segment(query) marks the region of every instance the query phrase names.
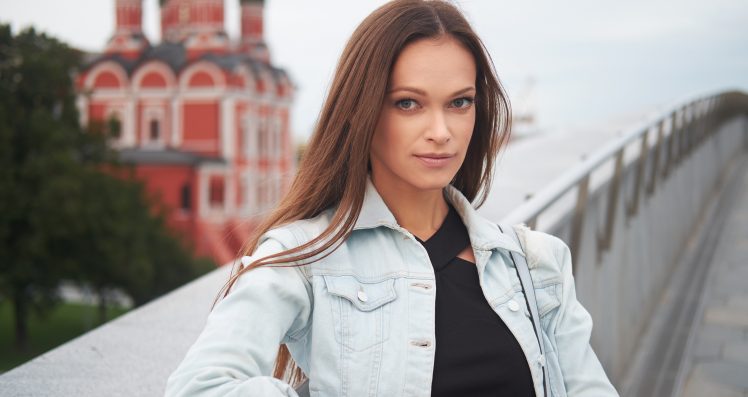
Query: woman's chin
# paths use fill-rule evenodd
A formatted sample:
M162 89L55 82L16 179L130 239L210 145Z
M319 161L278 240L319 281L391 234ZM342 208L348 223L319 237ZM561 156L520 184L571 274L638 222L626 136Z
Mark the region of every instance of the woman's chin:
M449 175L443 176L431 175L433 176L426 176L413 178L413 180L411 184L419 190L439 190L444 188L449 185L449 184L454 177Z

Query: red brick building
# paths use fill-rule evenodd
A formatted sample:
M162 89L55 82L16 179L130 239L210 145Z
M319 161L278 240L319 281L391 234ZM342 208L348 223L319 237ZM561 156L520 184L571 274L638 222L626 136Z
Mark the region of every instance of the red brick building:
M104 123L114 137L112 141L124 161L134 164L137 177L170 208L169 225L190 241L198 254L211 256L220 264L232 260L248 237L258 217L270 209L290 181L294 158L290 132L289 110L293 94L293 87L285 71L273 66L263 36L263 0L232 0L241 2L241 38L236 42L230 41L224 29L224 0L164 0L160 2L162 42L154 45L142 33L142 0L116 0L116 29L104 52L87 65L77 80L79 92L78 105L84 125L97 121Z

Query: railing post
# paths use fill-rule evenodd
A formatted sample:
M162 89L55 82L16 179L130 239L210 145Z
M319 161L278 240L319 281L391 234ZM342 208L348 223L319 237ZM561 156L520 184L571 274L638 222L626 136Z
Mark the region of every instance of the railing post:
M657 132L657 141L653 149L654 155L651 174L648 185L646 191L648 197L654 194L657 183L659 172L659 168L661 153L663 148L665 121L661 119L658 123Z
M581 247L581 235L583 230L584 220L586 213L586 209L588 200L589 184L590 175L588 173L577 185L577 200L574 212L571 228L570 247L572 258L572 273L576 275L577 260Z
M748 151L748 112L746 112L743 117L743 144L744 150Z
M603 253L610 248L612 240L615 221L616 210L621 182L623 163L624 147L620 148L616 155L614 174L609 186L609 192L606 215L604 226L604 233L602 237L598 236L597 253L597 264L601 264Z
M668 177L670 170L671 166L675 165L674 157L675 153L674 146L677 133L678 129L676 125L677 114L674 110L669 117L669 132L665 149L665 159L662 171L661 172L661 179L664 180Z
M629 220L637 214L639 205L641 187L645 182L644 177L649 150L648 139L650 130L648 127L642 134L637 170L632 201L626 205L626 217L625 224L629 225Z

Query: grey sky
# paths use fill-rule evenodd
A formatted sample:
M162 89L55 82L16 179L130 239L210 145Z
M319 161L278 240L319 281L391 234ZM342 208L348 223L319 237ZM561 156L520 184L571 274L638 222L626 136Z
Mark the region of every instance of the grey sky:
M540 126L550 129L569 128L625 114L641 112L685 96L728 88L748 89L748 2L740 0L714 0L710 1L680 0L611 2L586 0L534 1L462 0L458 2L488 47L503 83L517 107L529 77L534 80L533 101ZM266 37L271 49L274 63L288 70L298 87L293 116L294 135L301 137L308 135L319 110L338 56L353 29L368 13L385 2L380 0L266 0ZM0 22L10 22L15 30L32 25L80 48L91 51L101 50L112 32L114 23L113 0L0 0ZM145 0L145 32L152 41L159 41L157 0ZM226 25L229 35L235 38L239 33L238 0L226 0Z

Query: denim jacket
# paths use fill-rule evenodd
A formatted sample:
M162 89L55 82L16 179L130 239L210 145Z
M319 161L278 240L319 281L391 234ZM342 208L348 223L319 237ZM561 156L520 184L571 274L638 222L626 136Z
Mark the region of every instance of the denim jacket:
M166 396L297 396L295 390L285 383L270 376L279 344L285 343L296 363L309 377L310 396L430 396L435 348L435 275L426 250L409 231L400 227L369 179L362 210L349 238L327 257L312 264L296 267L260 267L241 276L228 294L209 314L205 328L167 382ZM525 254L509 234L502 234L496 224L481 217L466 198L454 187L448 185L444 194L460 215L467 229L474 252L480 284L486 299L517 339L525 355L533 380L536 396L543 396L543 365L547 365L551 380L550 395L555 397L574 396L604 397L617 395L589 343L592 326L591 317L576 298L568 246L558 238L520 225L515 227L527 250L526 256L533 280L546 349L545 358L541 354L522 290L509 253ZM258 258L303 244L321 233L329 223L333 212L329 210L314 218L294 222L266 232L252 258Z

